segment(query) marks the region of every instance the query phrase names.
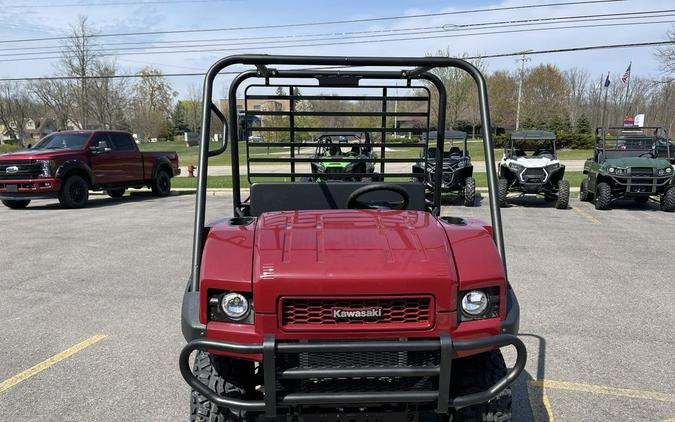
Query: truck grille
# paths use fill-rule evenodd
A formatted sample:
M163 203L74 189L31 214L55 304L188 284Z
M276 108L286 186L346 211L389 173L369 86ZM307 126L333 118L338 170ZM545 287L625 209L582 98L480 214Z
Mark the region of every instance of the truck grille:
M416 296L412 297L363 298L283 298L281 302L280 319L281 327L286 330L297 331L326 331L343 329L354 330L395 330L422 329L431 328L433 321L433 301L431 296Z
M651 168L647 168L633 167L632 166L630 175L633 177L653 177L653 169Z
M540 183L544 181L546 177L545 172L543 168L527 168L522 174L522 178L524 182L528 183Z
M42 165L39 163L33 162L29 160L9 160L7 161L0 161L0 180L23 179L30 179L39 177L42 172ZM14 172L8 173L6 169L16 167L18 171Z

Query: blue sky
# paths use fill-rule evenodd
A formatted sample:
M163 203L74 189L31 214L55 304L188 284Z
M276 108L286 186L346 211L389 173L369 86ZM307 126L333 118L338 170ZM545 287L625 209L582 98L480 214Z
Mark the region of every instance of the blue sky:
M95 3L132 3L127 0L0 0L0 40L22 39L62 35L79 15L86 15L95 29L103 34L136 31L157 31L173 29L224 28L258 25L365 18L446 12L480 8L555 3L563 0L448 1L432 0L423 1L379 0L270 1L218 0L191 3L145 4L140 0L134 5L88 6ZM675 16L657 18L670 23L628 26L615 26L619 21L608 21L612 26L600 28L572 29L379 43L373 42L340 46L269 48L270 44L256 43L264 49L250 50L244 45L238 45L231 51L178 54L142 54L116 57L119 66L127 72L134 72L148 64L168 72L202 72L218 58L236 52L247 52L287 54L308 54L420 56L447 48L454 54L488 54L592 45L664 40ZM675 9L675 0L629 0L621 2L539 8L374 22L279 29L247 30L175 35L163 35L100 39L102 43L145 40L180 42L190 40L216 40L226 43L231 38L299 35L427 27L441 28L455 25L538 18ZM648 77L659 77L659 69L651 48L636 48L533 56L529 65L552 63L564 69L576 66L587 68L598 81L602 72L623 73L629 61L633 61L633 74ZM53 60L5 61L0 56L0 77L45 76L56 73ZM488 71L502 69L512 70L517 66L515 58L488 59ZM198 77L171 79L174 85L184 96L191 85L198 86L202 79ZM34 46L56 47L56 41L42 41L29 44L0 44L0 49ZM43 5L74 5L78 6L56 7L39 7Z

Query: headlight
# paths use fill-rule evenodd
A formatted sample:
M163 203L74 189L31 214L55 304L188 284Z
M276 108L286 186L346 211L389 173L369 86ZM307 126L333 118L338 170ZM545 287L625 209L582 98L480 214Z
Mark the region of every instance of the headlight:
M674 168L670 167L666 169L665 170L666 174L671 174L673 173L673 169Z
M627 169L621 168L616 168L616 174L621 175L625 175L627 173Z
M51 177L53 172L54 166L54 161L50 160L37 160L36 162L42 165L42 171L39 177Z
M608 171L610 172L608 173L613 173L615 172L615 168L613 167L609 167Z
M463 298L461 302L462 310L467 314L471 316L477 316L482 314L487 309L489 301L487 295L483 291L476 290L466 293Z
M460 169L465 167L466 165L466 161L464 160L460 160L457 164L457 168Z
M547 166L547 169L552 170L556 170L560 168L560 163L555 163Z
M657 172L658 176L662 176L665 175L665 169L659 169Z
M240 294L235 292L226 294L221 298L220 305L222 310L227 317L233 320L240 320L245 318L249 314L250 307L248 299Z
M515 171L522 171L524 168L525 167L519 164L514 163L510 163L509 162L508 167Z

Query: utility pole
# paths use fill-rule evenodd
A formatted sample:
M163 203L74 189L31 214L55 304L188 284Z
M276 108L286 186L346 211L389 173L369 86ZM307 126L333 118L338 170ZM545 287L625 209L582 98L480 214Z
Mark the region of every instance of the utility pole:
M516 60L521 62L519 82L518 87L517 108L516 121L516 125L515 129L518 130L520 125L520 113L522 93L522 87L524 78L525 68L525 63L531 60L526 54L533 50L529 50L521 52L522 56L521 58Z

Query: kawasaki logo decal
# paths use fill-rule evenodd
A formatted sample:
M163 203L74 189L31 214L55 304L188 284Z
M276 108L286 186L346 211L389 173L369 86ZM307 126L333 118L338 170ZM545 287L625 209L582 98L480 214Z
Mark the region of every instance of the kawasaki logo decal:
M333 318L336 319L364 318L382 318L382 308L356 309L343 309L333 308Z

